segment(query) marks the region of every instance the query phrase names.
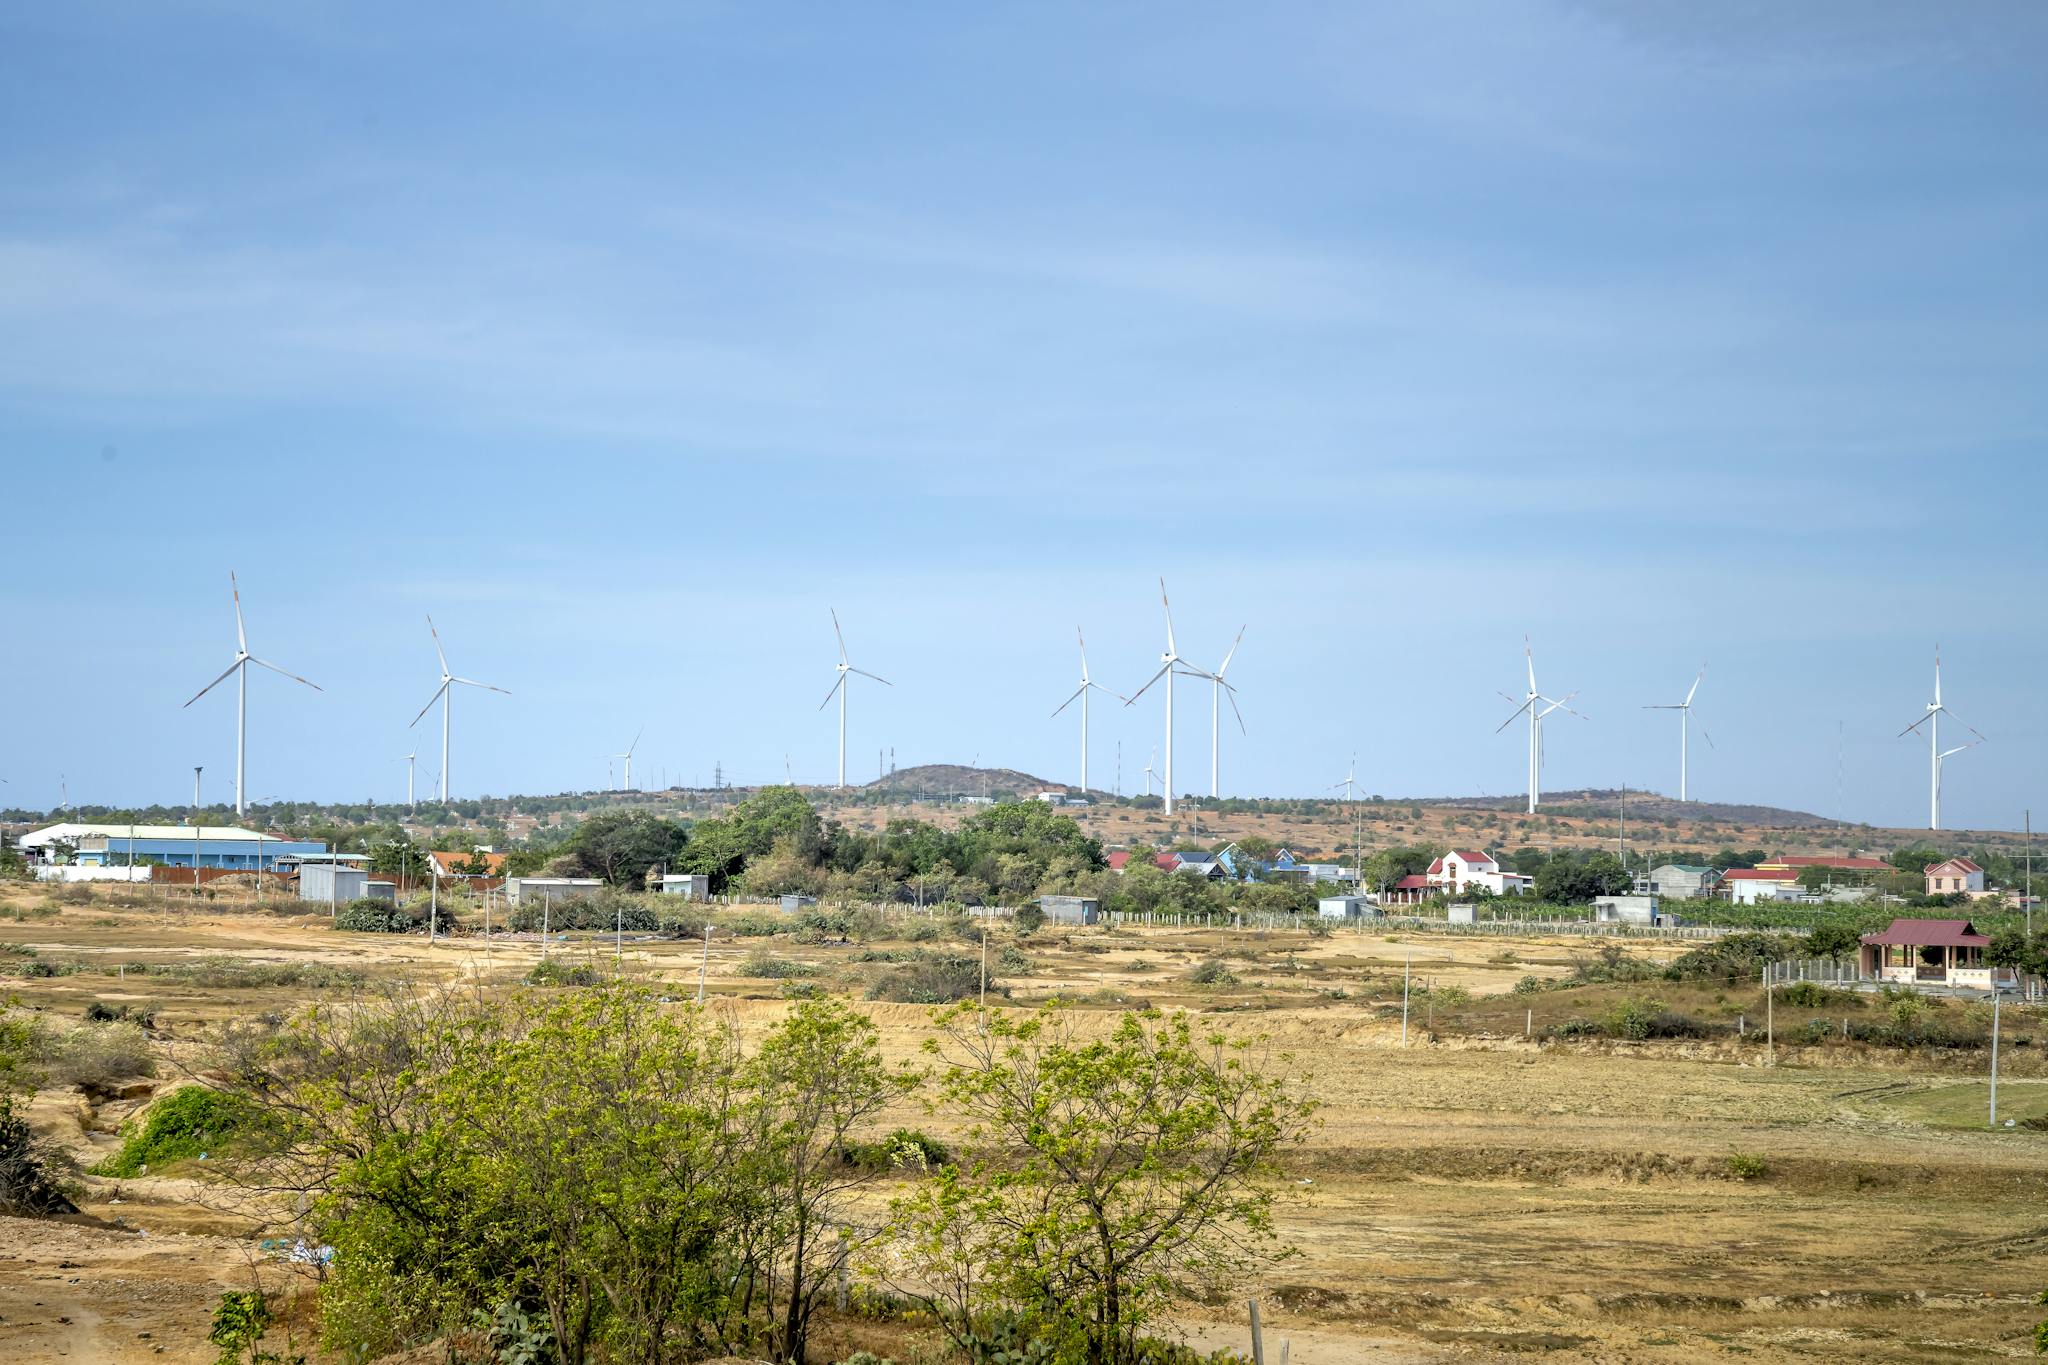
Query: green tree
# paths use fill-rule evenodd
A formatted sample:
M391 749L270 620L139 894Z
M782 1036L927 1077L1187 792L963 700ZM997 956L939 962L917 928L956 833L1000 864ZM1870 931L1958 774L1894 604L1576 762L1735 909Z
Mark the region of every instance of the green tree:
M1140 1333L1173 1299L1197 1282L1220 1288L1277 1254L1272 1219L1277 1154L1304 1139L1314 1107L1286 1078L1272 1074L1245 1042L1196 1031L1187 1014L1125 1013L1106 1036L1092 1036L1056 1005L1019 1020L960 1007L940 1016L941 1037L928 1046L941 1063L938 1102L968 1120L971 1156L892 1204L893 1217L912 1254L912 1294L926 1305L956 1345L971 1349L997 1312L1022 1313L1036 1334L1081 1345L1091 1365L1125 1365L1137 1359Z
M640 810L610 810L599 812L578 825L562 852L552 861L551 868L562 876L600 878L612 886L641 887L650 868L672 862L686 847L690 835L681 825Z

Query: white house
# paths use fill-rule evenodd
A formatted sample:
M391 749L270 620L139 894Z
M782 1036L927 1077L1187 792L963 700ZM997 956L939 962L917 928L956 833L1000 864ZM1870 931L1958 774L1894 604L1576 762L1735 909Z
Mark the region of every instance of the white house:
M1533 888L1533 877L1502 870L1495 859L1480 851L1454 850L1433 860L1424 876L1432 892L1454 896L1465 893L1470 887L1482 887L1496 895L1523 894Z

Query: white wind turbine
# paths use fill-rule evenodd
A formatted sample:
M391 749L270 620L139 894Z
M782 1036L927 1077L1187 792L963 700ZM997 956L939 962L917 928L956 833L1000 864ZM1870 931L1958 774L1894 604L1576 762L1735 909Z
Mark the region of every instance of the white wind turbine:
M1346 802L1354 800L1355 782L1355 754L1353 754L1346 778L1337 783L1331 784L1330 790L1343 789Z
M236 576L231 570L231 587L237 624L238 646L234 662L220 675L183 704L187 708L232 674L238 675L235 799L236 815L241 818L245 810L245 779L247 666L253 663L317 690L325 690L308 680L252 655L248 650Z
M1099 691L1123 701L1127 699L1100 685L1093 683L1090 677L1085 652L1085 640L1077 625L1077 642L1080 649L1081 669L1079 684L1075 692L1051 714L1056 717L1077 699L1081 702L1080 721L1080 785L1084 797L1088 792L1088 692Z
M1901 738L1926 724L1930 756L1930 830L1940 830L1940 804L1942 785L1942 770L1946 759L1985 742L1987 738L1958 718L1944 704L1941 697L1940 658L1937 645L1934 679L1934 695L1921 718L1899 733ZM1946 750L1940 750L1938 737L1939 717L1947 713L1975 737L1971 742Z
M1224 676L1242 639L1246 626L1241 626L1240 631L1216 672L1208 675L1212 683L1212 734L1211 799L1220 797L1219 781L1220 728L1219 723L1220 699L1227 693L1242 734L1246 733L1242 716L1235 700L1235 689L1225 681Z
M449 797L449 785L450 713L452 705L452 685L459 684L510 695L505 689L454 675L450 672L441 641L429 613L427 617L440 665L440 686L411 724L415 727L437 700L443 704L443 726L441 764L439 779L439 799L445 803Z
M1152 792L1152 783L1154 778L1157 759L1157 747L1154 746L1147 764L1143 771L1146 782L1146 795L1150 796Z
M1533 651L1525 635L1525 661L1527 665L1528 690L1520 704L1495 731L1500 732L1518 716L1527 711L1529 720L1528 787L1528 812L1534 814L1539 804L1540 774L1543 754L1541 735L1542 720L1554 711L1563 710L1568 714L1584 719L1583 715L1569 708L1568 702L1577 695L1576 691L1569 693L1562 699L1552 699L1538 691L1533 666ZM1503 698L1513 704L1514 698L1502 693ZM1537 703L1544 703L1540 710Z
M408 753L404 758L408 765L408 810L416 809L415 790L416 762L416 750Z
M837 667L838 676L833 687L818 709L823 710L832 700L835 692L839 698L838 787L844 789L846 785L845 760L846 730L846 701L849 674L858 674L892 687L888 680L853 666L849 662L841 628L836 616L836 608L831 613L840 653L840 661Z
M1687 746L1690 708L1694 697L1706 671L1704 662L1684 700L1675 704L1657 704L1647 705L1642 709L1672 709L1680 712L1681 724L1681 778L1679 796L1681 802L1688 800L1687 762Z
M1165 584L1162 577L1160 582L1167 637L1167 647L1161 656L1161 668L1127 700L1126 705L1131 705L1162 677L1166 679L1165 698L1165 761L1162 777L1165 814L1171 815L1174 806L1173 767L1174 734L1173 727L1173 678L1176 673L1209 679L1215 676L1188 664L1177 652Z
M636 734L632 743L624 753L610 756L615 759L624 759L624 789L628 791L634 790L632 782L632 760L639 739L644 733L644 724Z

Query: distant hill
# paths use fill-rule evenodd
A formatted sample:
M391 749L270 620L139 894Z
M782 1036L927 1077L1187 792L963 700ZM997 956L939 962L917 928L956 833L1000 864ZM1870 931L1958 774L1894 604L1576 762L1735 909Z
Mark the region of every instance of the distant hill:
M1689 822L1714 822L1787 829L1831 828L1837 821L1813 813L1761 805L1677 800L1657 793L1631 790L1626 793L1628 813L1647 819L1675 818ZM1542 794L1541 813L1562 816L1613 818L1625 794L1618 789L1582 789L1573 791L1547 791ZM1526 807L1526 793L1496 797L1460 797L1414 798L1412 804L1495 811L1520 811Z
M926 764L902 769L864 785L864 790L879 792L899 792L915 795L921 792L928 797L994 795L1008 793L1016 797L1027 797L1046 789L1063 790L1066 785L1008 768L982 768L953 764Z

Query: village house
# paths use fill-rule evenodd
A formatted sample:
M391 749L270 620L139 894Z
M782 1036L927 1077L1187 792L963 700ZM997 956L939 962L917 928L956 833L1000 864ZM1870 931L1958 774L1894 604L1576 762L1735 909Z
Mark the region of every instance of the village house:
M1925 894L1933 896L1963 893L1975 897L1987 895L1984 869L1968 858L1957 856L1925 868Z
M1533 877L1502 870L1495 859L1481 851L1454 850L1433 860L1424 876L1432 892L1453 896L1467 894L1471 888L1482 887L1497 896L1523 893L1533 889Z

